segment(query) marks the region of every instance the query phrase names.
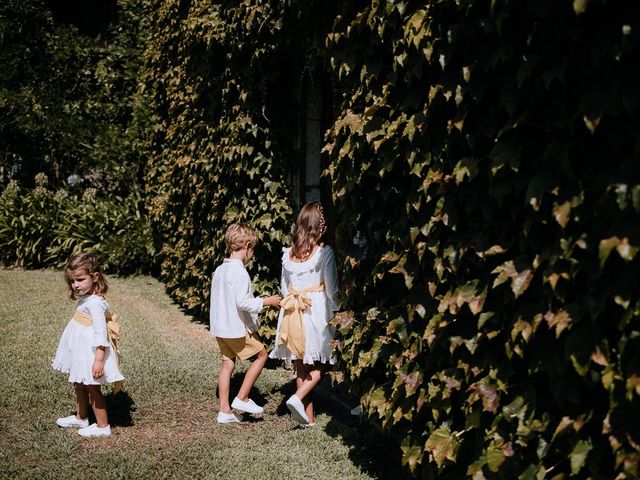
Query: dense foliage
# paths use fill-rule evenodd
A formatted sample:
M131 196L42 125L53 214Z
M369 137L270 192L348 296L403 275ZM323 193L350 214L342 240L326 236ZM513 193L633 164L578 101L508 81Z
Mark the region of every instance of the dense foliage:
M300 22L300 13L277 2L241 2L222 5L205 1L176 1L155 1L151 9L151 35L141 81L153 127L147 143L149 161L146 182L151 218L157 237L157 246L162 258L162 274L170 291L179 302L196 314L207 313L212 271L226 255L223 239L224 230L232 222L244 222L254 227L263 241L259 244L251 270L256 278L254 286L258 294L274 293L278 287L281 249L289 232L292 212L289 196L289 169L294 168L292 124L299 106L291 95L301 75L305 51L313 46L313 35L303 29L312 23L313 3L309 2L304 12L306 20ZM268 338L275 328L271 321L262 331Z
M442 0L435 2L344 2L344 11L328 41L344 102L330 134L331 172L339 221L339 248L347 254L344 275L350 312L339 316L343 336L338 347L347 377L360 388L368 415L403 438L404 463L427 478L569 478L637 478L640 455L640 329L639 272L640 224L640 71L640 10L632 2L540 0L535 2ZM358 231L369 240L364 249L351 241Z
M287 243L292 217L290 176L300 158L292 123L300 119L300 79L330 58L336 108L324 151L332 158L327 174L333 183L337 248L341 263L346 311L338 315L340 368L335 372L361 393L367 416L403 442L403 461L413 474L426 478L637 478L640 466L640 353L639 345L640 153L640 72L640 7L623 0L536 1L472 0L338 2L157 0L148 3L148 37L138 72L135 50L77 43L74 31L56 26L36 2L7 1L0 8L0 59L8 66L0 71L0 128L3 165L14 155L41 160L56 180L76 171L69 166L83 163L78 144L100 145L90 163L102 166L119 157L127 160L119 174L112 163L99 178L134 178L140 171L139 150L146 159L145 192L164 281L178 303L199 315L206 313L211 273L225 255L222 234L232 220L252 224L263 240L252 267L258 294L276 290L281 246ZM75 248L100 247L128 232L131 248L108 247L102 250L115 269L150 259L149 232L134 195L103 210L89 194L54 193L41 178L39 186L29 193L12 184L0 198L0 248L3 263L36 266L60 262ZM23 47L8 24L17 8L31 24ZM76 224L106 226L102 233L71 241ZM21 57L64 66L53 70L50 91L36 61L19 63ZM138 2L122 2L133 25L139 25ZM102 142L106 124L119 126L112 141ZM110 111L109 90L110 78L120 82ZM111 121L92 123L103 110ZM139 71L136 93L129 82ZM273 321L262 330L270 339ZM76 78L75 91L63 79ZM334 29L326 36L326 18Z
M36 187L27 191L14 181L0 194L0 264L26 268L63 267L72 255L81 251L90 251L100 258L106 272L124 274L149 272L154 261L150 226L145 215L141 195L135 192L125 198L113 196L108 199L98 197L94 188L88 188L77 194L71 194L65 189L52 190L44 173L36 177Z
M32 186L35 175L40 172L46 173L53 185L60 186L72 175L86 187L91 186L102 192L125 194L142 178L142 164L135 147L138 131L131 127L135 109L136 78L144 36L139 24L144 20L141 0L127 0L119 2L118 22L113 24L108 36L103 35L93 38L79 33L77 28L56 19L43 0L5 0L0 5L0 129L0 180L5 183L10 179L19 180L22 184Z

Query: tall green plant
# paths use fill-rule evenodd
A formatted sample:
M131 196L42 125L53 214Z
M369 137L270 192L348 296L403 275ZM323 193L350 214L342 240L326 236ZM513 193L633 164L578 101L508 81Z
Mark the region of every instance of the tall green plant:
M88 251L96 254L100 259L105 270L113 273L126 274L153 271L155 258L151 240L151 232L140 194L135 192L125 198L114 196L110 198L98 197L94 188L86 189L80 197L65 190L55 191L49 188L45 174L39 174L36 180L36 189L23 190L16 182L12 182L0 196L0 262L4 265L26 268L63 267L72 255L81 251Z
M32 267L39 267L45 264L48 256L47 249L55 237L51 227L57 224L61 216L60 198L55 195L48 187L48 178L43 174L39 174L35 179L36 187L26 196L16 181L11 183L0 195L0 257L4 265L14 265L25 268Z
M639 163L640 98L636 93L639 11L627 2L444 2L346 2L328 42L344 103L328 139L333 162L330 168L339 214L339 248L348 254L344 265L348 312L338 318L342 333L338 348L347 377L361 389L367 414L403 439L403 461L416 474L428 478L637 478L640 453L638 342L640 306L638 277L640 240ZM364 250L351 242L357 232L368 240Z

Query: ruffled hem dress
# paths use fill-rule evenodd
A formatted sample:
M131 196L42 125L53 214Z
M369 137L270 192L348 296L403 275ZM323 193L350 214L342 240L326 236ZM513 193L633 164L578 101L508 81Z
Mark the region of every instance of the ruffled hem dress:
M290 289L300 292L306 291L312 305L303 311L303 318L305 335L303 363L310 364L317 362L335 364L336 360L333 354L332 343L336 328L328 324L338 309L338 283L336 263L333 250L326 245L317 249L315 253L305 262L295 262L290 259L290 247L284 248L282 258L281 293L283 298L288 296ZM285 311L281 308L279 315L275 343L275 347L270 354L270 358L285 360L294 360L299 358L280 341L281 329ZM319 284L324 286L321 291L313 291Z
M62 334L52 365L53 370L69 374L68 381L88 385L97 385L120 382L125 379L118 368L117 353L112 352L112 347L108 339L106 317L110 312L109 306L103 297L94 295L80 297L77 307L80 314L89 315L91 319L91 325L82 324L73 317L66 326ZM105 347L104 366L104 375L96 380L91 373L97 347Z

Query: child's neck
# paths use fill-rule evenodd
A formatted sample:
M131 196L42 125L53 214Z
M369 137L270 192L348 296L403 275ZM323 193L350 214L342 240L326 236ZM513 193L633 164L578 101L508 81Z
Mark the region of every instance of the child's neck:
M246 250L242 249L244 250L240 250L232 252L229 257L230 259L239 260L244 264L246 263Z

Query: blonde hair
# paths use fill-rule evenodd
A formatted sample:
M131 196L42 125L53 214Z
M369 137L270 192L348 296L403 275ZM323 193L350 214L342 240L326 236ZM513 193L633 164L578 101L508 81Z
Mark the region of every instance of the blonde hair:
M73 301L77 298L75 293L72 288L72 279L69 273L79 270L83 270L92 276L96 276L94 283L93 293L99 295L104 295L108 290L108 284L102 272L100 263L96 256L89 253L83 252L73 256L68 262L65 268L65 279L70 291L70 297Z
M309 202L303 206L298 216L293 229L292 256L302 260L306 260L312 252L315 246L326 231L326 225L324 217L322 205L318 202Z
M234 223L227 228L224 238L227 249L231 252L239 251L245 248L253 248L258 242L258 237L254 230L244 224Z

